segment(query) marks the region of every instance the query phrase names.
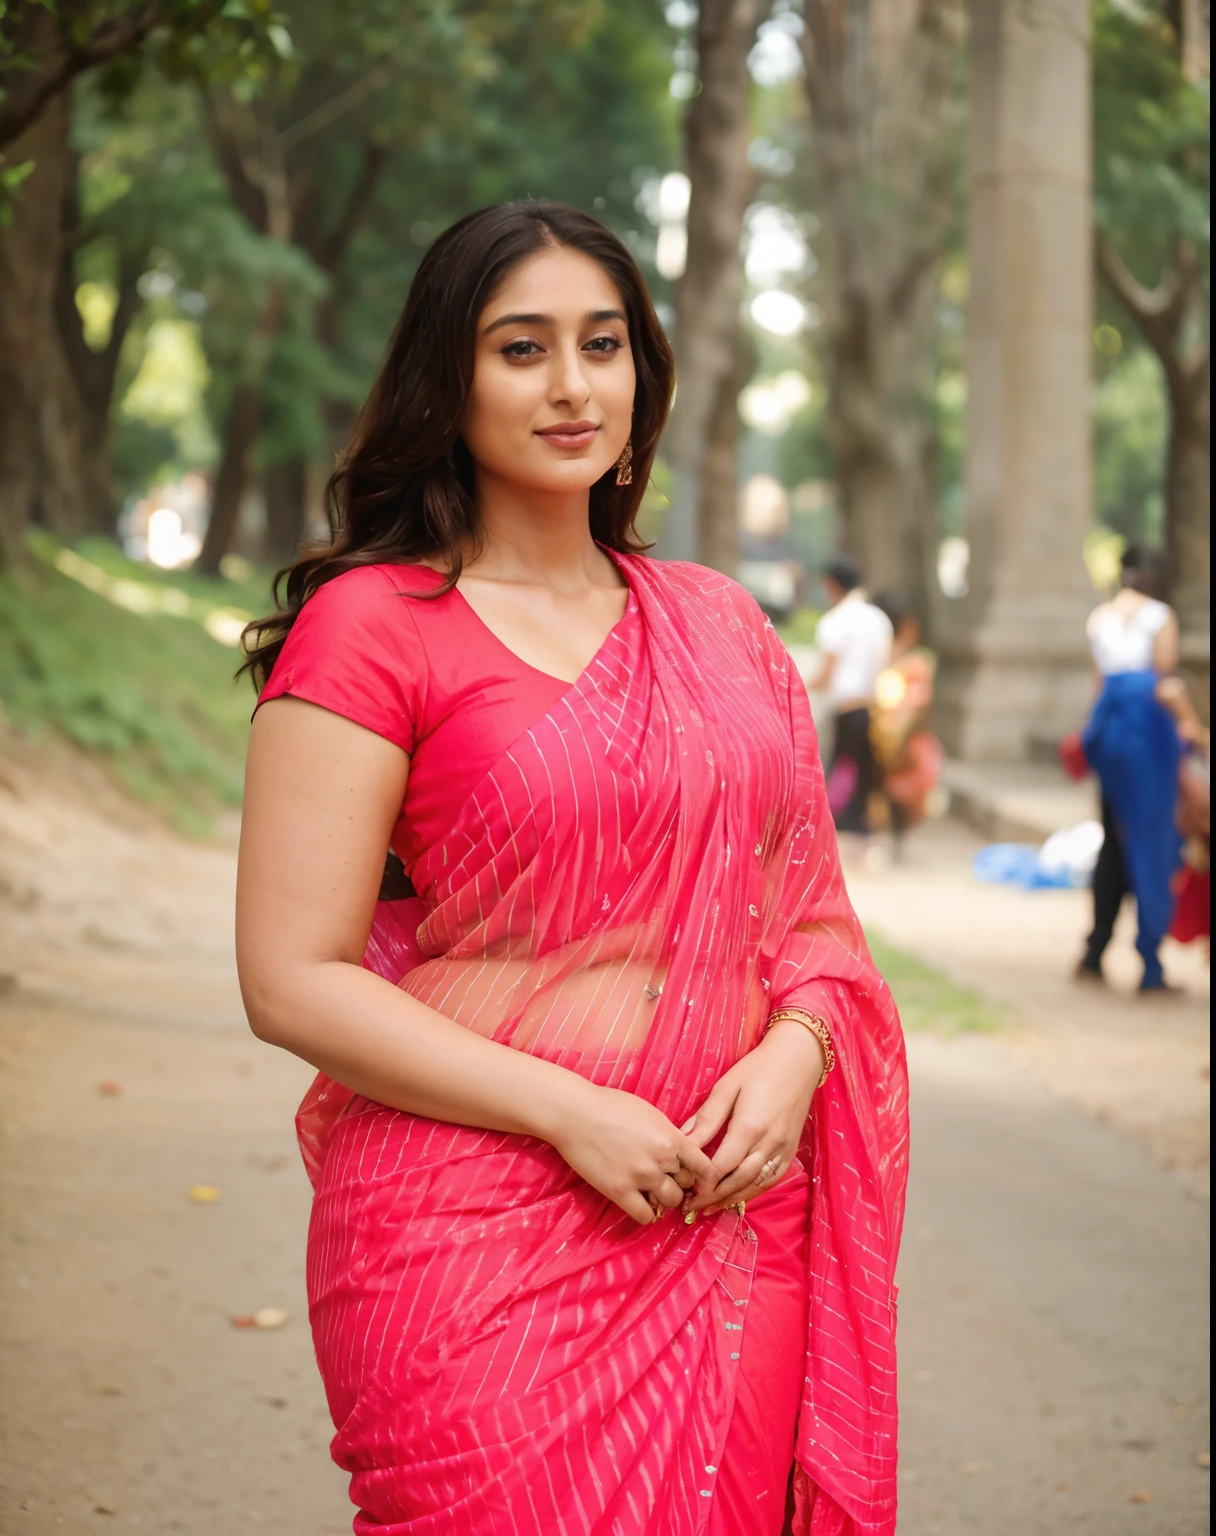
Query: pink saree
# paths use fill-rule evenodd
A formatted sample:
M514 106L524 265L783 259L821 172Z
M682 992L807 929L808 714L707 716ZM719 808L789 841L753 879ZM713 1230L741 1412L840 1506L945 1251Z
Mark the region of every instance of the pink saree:
M805 692L772 628L738 586L703 568L614 556L632 593L627 611L578 681L500 756L444 836L408 870L419 899L380 904L364 963L466 1027L652 1101L680 1125L759 1035L776 1005L802 1004L830 1020L840 1064L816 1098L800 1152L812 1186L805 1377L794 1454L795 1536L888 1536L895 1529L895 1269L907 1158L906 1076L898 1018L845 895ZM392 1536L705 1536L732 1413L756 1249L747 1218L724 1213L689 1227L673 1218L642 1229L578 1178L546 1143L416 1118L357 1097L321 1076L299 1110L300 1145L316 1189L307 1266L314 1339L336 1427L334 1458L351 1473L357 1533Z

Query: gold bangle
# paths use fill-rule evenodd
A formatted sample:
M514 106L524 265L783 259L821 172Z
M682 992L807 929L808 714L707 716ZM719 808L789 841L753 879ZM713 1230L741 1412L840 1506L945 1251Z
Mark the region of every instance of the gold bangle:
M780 1008L770 1015L765 1029L766 1033L779 1020L787 1019L798 1023L807 1029L815 1036L824 1052L824 1068L816 1089L821 1088L836 1064L836 1058L830 1029L826 1021L820 1016L795 1008Z

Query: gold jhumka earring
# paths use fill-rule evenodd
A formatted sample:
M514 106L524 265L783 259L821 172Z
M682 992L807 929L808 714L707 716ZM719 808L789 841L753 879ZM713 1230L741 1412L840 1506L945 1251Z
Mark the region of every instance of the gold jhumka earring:
M626 486L632 484L632 460L633 456L632 439L628 440L620 457L617 462L615 482L617 486Z

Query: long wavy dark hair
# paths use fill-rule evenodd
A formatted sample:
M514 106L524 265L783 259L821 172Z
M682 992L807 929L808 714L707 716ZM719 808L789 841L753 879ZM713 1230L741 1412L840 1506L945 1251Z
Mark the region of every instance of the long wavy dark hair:
M674 381L674 358L636 262L614 233L583 211L554 202L523 200L485 208L455 223L432 244L419 267L378 377L356 421L350 443L327 486L326 507L332 535L328 544L307 549L274 579L277 612L246 628L244 666L262 688L303 605L322 585L355 566L376 563L408 563L439 554L448 574L444 583L419 596L440 596L459 579L464 547L478 548L480 536L474 498L474 465L461 436L473 376L477 320L488 302L514 267L545 248L566 247L594 259L614 282L624 302L636 373L632 421L633 479L629 486L618 487L611 469L590 488L591 535L609 549L630 554L647 548L634 528L655 452L670 407Z

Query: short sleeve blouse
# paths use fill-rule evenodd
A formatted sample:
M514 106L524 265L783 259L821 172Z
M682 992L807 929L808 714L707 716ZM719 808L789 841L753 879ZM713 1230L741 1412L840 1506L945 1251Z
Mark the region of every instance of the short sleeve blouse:
M1104 676L1152 670L1155 638L1167 622L1171 611L1166 604L1156 599L1146 599L1126 617L1111 604L1104 604L1092 612L1087 622L1087 632L1095 665Z
M372 566L351 570L325 584L308 600L287 637L258 705L288 694L340 714L411 753L415 750L417 725L426 696L425 653L408 603L386 567Z
M449 832L473 790L510 744L557 703L572 685L528 665L497 639L456 589L434 598L423 595L442 584L442 575L426 566L374 565L349 570L325 584L305 604L288 635L258 705L288 694L337 713L398 746L411 757L404 805L391 844L409 872L421 853Z

